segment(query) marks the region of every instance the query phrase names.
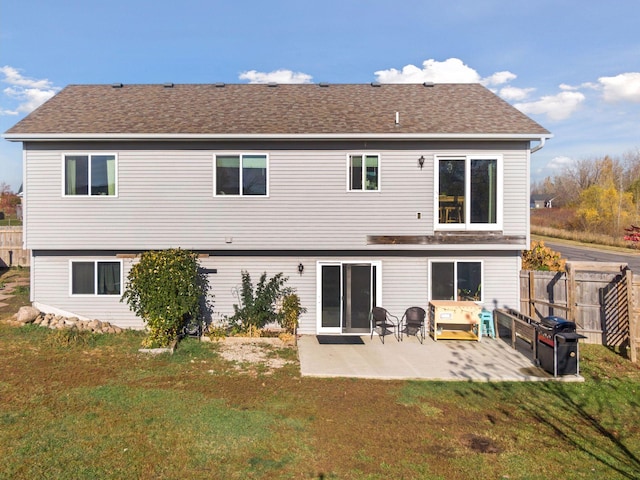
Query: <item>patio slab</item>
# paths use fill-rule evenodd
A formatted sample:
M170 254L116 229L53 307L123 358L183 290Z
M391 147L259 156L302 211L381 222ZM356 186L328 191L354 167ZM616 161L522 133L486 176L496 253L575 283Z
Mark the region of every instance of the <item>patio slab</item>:
M480 381L484 382L507 381L585 381L580 375L567 375L556 378L542 369L535 366L530 352L513 349L509 344L499 339L484 338L480 341L434 340L428 337L422 345L415 337L406 338L401 342L387 335L384 345L375 334L372 340L367 334L360 337L336 337L334 342L315 335L302 335L298 340L298 351L302 376L319 377L345 377L394 380Z

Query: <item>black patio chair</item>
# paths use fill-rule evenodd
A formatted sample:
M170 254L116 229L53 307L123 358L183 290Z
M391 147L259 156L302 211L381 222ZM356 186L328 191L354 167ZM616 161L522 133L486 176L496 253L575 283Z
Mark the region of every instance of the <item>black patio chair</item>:
M384 337L389 334L393 334L398 340L399 318L391 314L385 309L381 307L374 307L371 312L370 316L371 328L371 338L373 337L373 333L377 330L383 344L384 344Z
M410 307L405 312L400 323L399 334L399 340L402 341L403 334L410 335L415 335L422 344L426 336L426 324L425 326L426 313L424 309L420 307Z

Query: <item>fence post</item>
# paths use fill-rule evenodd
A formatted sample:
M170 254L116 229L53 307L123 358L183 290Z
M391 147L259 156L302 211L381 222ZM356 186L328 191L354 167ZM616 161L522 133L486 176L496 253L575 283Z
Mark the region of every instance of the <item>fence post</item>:
M576 290L575 271L572 267L570 262L567 262L566 265L567 279L566 286L567 292L566 290L567 306L567 319L577 324L576 317L576 308L575 306Z
M633 363L637 363L637 345L640 335L638 320L638 310L637 306L639 300L635 294L634 279L631 269L627 268L625 271L625 280L627 288L627 303L629 323L629 343L630 359Z
M532 269L529 273L529 284L528 288L529 292L528 294L529 298L528 305L528 316L533 318L535 311L535 303L536 299L535 294L535 277L534 272Z

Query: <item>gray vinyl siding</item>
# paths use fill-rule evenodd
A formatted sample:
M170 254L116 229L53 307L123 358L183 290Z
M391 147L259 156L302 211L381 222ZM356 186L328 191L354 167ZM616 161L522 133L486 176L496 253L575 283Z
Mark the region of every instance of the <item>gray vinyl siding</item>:
M241 285L241 270L248 270L255 285L264 271L270 277L281 272L289 278L287 285L294 287L307 311L301 318L299 330L301 334L317 334L317 307L318 295L316 282L318 262L335 261L381 261L382 277L381 292L383 306L399 317L410 306L427 307L429 298L428 262L430 258L476 260L483 260L483 278L484 306L490 309L501 307L517 308L519 304L518 274L520 266L517 252L501 252L483 255L464 254L454 255L450 252L433 252L433 255L387 256L376 255L355 257L344 254L329 256L308 255L276 256L212 256L200 259L201 267L217 270L209 275L211 299L214 305L212 321L219 322L233 313L233 305L239 303L237 293ZM72 255L50 254L40 251L33 258L32 269L33 279L32 298L40 308L52 307L85 318L95 318L127 328L143 328L143 323L130 312L126 304L120 302L118 297L91 296L87 297L69 296L69 260L117 260L116 255L96 255L84 256L79 252ZM136 259L129 258L122 259L125 278ZM302 275L297 271L300 263L305 267Z
M369 142L330 144L223 144L209 143L187 144L160 143L138 144L112 142L103 144L26 144L26 207L27 249L65 249L138 250L177 247L202 250L370 250L374 252L380 247L366 244L367 235L433 235L434 185L433 159L435 154L504 154L504 234L527 235L528 181L528 142L418 143ZM213 196L213 160L215 152L264 153L269 155L269 197ZM63 197L63 153L115 153L118 158L118 197ZM380 153L380 192L347 192L347 153ZM387 247L398 250L426 250L443 247L417 246ZM427 159L421 171L417 161L421 155Z

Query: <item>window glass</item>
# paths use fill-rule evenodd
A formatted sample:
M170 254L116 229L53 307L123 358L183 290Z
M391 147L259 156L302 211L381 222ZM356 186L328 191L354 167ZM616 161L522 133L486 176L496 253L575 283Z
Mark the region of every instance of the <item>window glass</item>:
M432 262L431 280L432 290L431 299L436 300L454 300L454 264L451 262Z
M216 195L267 196L267 155L221 155L216 157L215 163Z
M75 295L121 295L121 262L92 262L74 261L71 265L71 293Z
M362 156L358 155L352 155L350 163L351 163L350 168L350 188L353 190L362 190Z
M465 160L446 159L439 162L439 211L440 223L465 223L465 208L464 204L465 196Z
M64 168L65 182L64 187L65 195L73 196L76 195L89 195L93 196L102 195L107 195L112 196L116 195L116 155L68 155L65 158Z
M379 155L349 155L349 190L356 190L375 191L379 190Z
M88 172L88 156L65 156L65 195L88 195L88 185L89 181Z
M431 300L457 300L478 301L482 301L482 288L481 284L482 272L482 262L452 261L446 262L431 262Z
M115 156L111 155L97 155L91 157L91 195L115 195Z
M97 295L120 295L120 262L98 262L97 265L98 269L97 274Z
M471 160L471 177L470 208L471 223L496 223L497 211L497 199L496 195L497 185L497 162L494 158L487 160Z
M478 229L482 225L489 226L500 223L498 216L499 187L498 168L498 158L482 159L467 157L458 159L442 158L438 160L438 189L439 193L438 206L438 224L459 224L463 228L473 226Z
M94 273L94 262L72 262L72 294L94 294L94 284L95 280Z
M267 185L266 179L267 169L267 160L265 155L247 155L242 157L242 165L243 191L243 195L266 195Z
M378 156L366 156L366 190L378 190Z
M464 300L479 301L481 298L481 266L480 262L457 262L457 288L458 300Z
M238 195L240 192L239 184L240 180L240 156L218 156L216 159L216 194L221 195Z

